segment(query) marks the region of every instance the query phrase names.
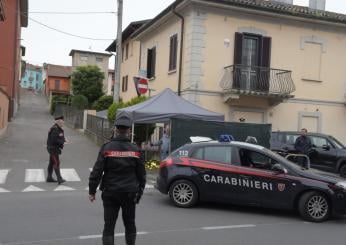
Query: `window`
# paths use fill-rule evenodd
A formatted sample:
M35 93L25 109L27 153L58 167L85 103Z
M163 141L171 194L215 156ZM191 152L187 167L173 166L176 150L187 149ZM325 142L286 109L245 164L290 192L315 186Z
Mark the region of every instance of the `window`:
M127 43L125 47L125 60L129 59L128 58L129 52L129 43Z
M173 71L176 70L177 60L177 42L178 44L177 34L176 34L170 37L170 43L169 60L169 71Z
M126 92L128 89L128 76L124 76L123 78L122 76L122 92Z
M103 58L101 57L96 57L96 62L103 62Z
M83 61L88 61L88 56L86 55L80 55L80 60Z
M278 163L277 161L263 154L253 151L244 149L240 149L239 151L241 163L242 166L246 167L250 167L267 170L271 170L274 165Z
M318 148L322 148L323 146L327 146L327 145L331 147L333 146L328 142L329 141L325 138L313 136L309 136L309 137L311 140L312 145L313 145Z
M147 56L147 78L153 78L155 77L155 73L156 57L156 47L151 48L153 49L148 49Z
M58 90L60 89L60 80L55 80L55 88L53 89Z
M271 38L258 35L243 33L235 33L234 60L235 70L234 72L235 76L235 80L233 85L235 89L237 89L261 91L265 92L269 90L270 65L271 51Z
M222 163L231 164L232 148L228 146L208 146L206 147L197 149L192 155L193 158L216 162Z

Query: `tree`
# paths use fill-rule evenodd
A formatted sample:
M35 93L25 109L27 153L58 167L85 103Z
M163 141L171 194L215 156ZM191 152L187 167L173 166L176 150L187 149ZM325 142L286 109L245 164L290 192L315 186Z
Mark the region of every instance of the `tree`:
M144 96L139 96L141 97L135 97L133 98L129 101L125 103L124 104L121 100L119 103L114 103L109 107L108 112L108 119L113 122L115 121L116 115L117 110L123 108L135 105L136 104L143 102L148 99L148 98ZM134 142L135 142L139 145L143 142L147 140L146 137L146 130L148 130L148 136L152 135L155 129L155 124L148 124L150 125L142 124L136 124L136 126L134 132Z
M76 71L73 72L71 76L73 93L75 95L83 95L87 98L89 103L91 104L104 94L103 93L102 89L103 85L102 82L105 76L103 72L96 66L87 65L89 66L83 66L77 67Z
M83 110L87 108L88 108L88 98L83 95L82 95L78 94L80 95L73 96L71 102L72 107L77 108L75 109Z
M113 102L113 96L110 96L104 95L94 102L92 108L96 110L96 111L100 111L108 109L112 104Z

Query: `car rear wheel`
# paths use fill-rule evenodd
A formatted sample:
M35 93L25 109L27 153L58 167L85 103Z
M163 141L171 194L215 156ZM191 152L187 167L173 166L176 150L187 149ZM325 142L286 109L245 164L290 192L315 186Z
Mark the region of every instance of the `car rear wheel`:
M329 202L326 197L322 193L316 192L309 192L307 193L306 193L300 198L298 206L299 212L303 219L314 222L322 222L328 219L330 215L330 206Z
M340 176L344 178L346 178L346 164L343 164L340 169Z
M197 189L193 183L187 180L178 180L173 183L170 187L169 191L169 195L171 200L176 206L186 208L194 206L197 203L198 199L198 193Z

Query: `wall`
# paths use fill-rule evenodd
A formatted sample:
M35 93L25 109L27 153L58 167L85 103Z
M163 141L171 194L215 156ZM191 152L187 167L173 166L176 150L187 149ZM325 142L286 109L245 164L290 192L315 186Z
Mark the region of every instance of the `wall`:
M156 74L155 78L149 81L149 88L154 90L151 95L157 94L158 93L167 87L172 89L173 91L177 91L178 85L178 71L169 72L169 57L170 37L175 34L178 34L177 69L179 68L180 41L181 39L180 33L181 27L181 20L174 16L168 21L157 28L153 31L140 38L141 44L141 57L140 64L141 70L146 73L147 67L147 50L156 47Z
M129 46L129 52L127 60L124 53L124 58L121 65L121 69L120 90L120 96L124 102L128 101L135 97L137 97L137 95L134 83L133 77L139 75L140 46L140 42L129 39L124 42L123 44L124 48L128 42ZM128 90L124 92L122 90L122 79L124 76L128 76Z
M4 90L3 92L0 88L0 137L3 135L7 127L8 123L8 116L9 100L7 96L6 94L5 96Z
M70 80L68 78L54 77L48 77L48 85L47 87L48 91L52 91L55 92L55 85L55 80L60 80L60 85L59 90L56 90L57 91L67 93L71 92L70 91ZM49 92L48 93L49 95Z
M42 74L41 70L33 69L26 69L24 77L21 80L20 86L23 88L27 88L31 87L35 90L37 91L41 91L42 87L43 87ZM30 82L31 80L31 84Z

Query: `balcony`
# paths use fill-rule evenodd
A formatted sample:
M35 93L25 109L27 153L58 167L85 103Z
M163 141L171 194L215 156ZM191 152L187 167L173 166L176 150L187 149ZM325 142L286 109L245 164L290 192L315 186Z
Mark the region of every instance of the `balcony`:
M256 67L240 65L232 65L224 68L224 74L220 82L220 85L223 91L225 101L232 99L238 99L242 96L254 96L267 98L271 101L270 105L276 104L285 99L292 98L292 94L295 90L295 86L291 76L292 72L287 70L282 70L263 67Z

